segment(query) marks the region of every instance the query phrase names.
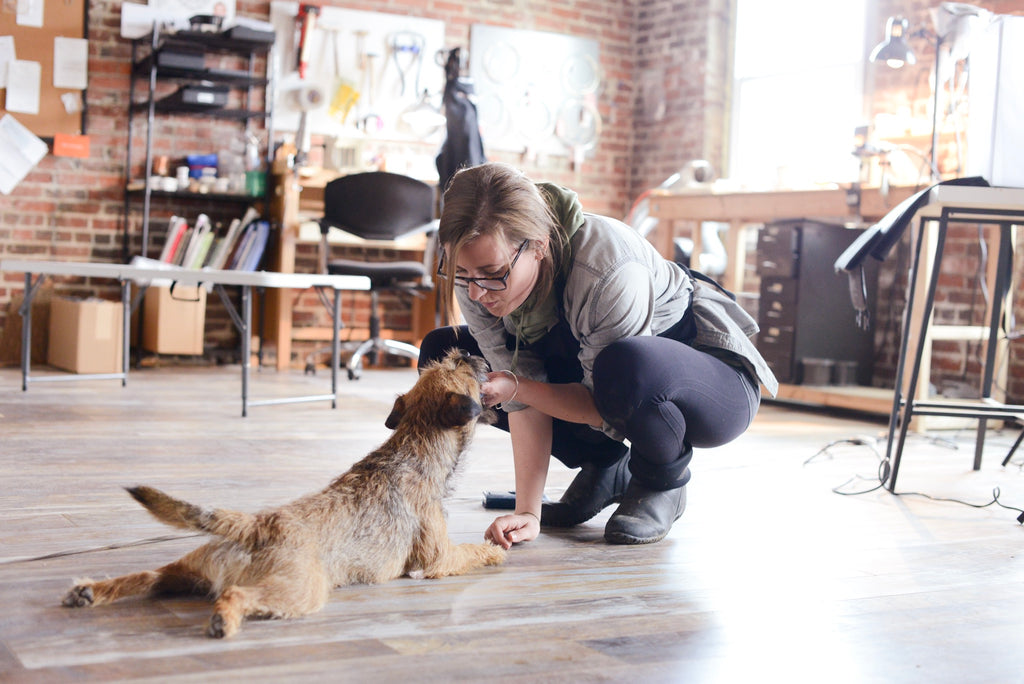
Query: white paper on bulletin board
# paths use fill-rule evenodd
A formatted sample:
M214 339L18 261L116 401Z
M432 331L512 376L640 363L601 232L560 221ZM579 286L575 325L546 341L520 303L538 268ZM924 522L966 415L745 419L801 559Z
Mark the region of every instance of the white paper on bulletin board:
M479 124L485 148L563 155L572 153L574 144L592 150L600 133L600 119L595 106L603 77L599 65L599 46L597 41L553 33L476 24L471 27L470 70L476 93Z
M274 127L280 131L298 130L302 103L308 108L308 126L312 133L333 136L353 134L358 124L365 121L367 131L376 136L392 139L443 140L443 126L425 136L403 124L402 114L419 104L424 90L428 91L431 105L439 110L445 81L443 61L438 62L436 55L444 52L445 22L408 16L322 6L316 20L316 28L310 37L309 62L305 79L301 79L297 70L297 25L298 2L271 2L270 20L276 32L275 59ZM342 83L347 84L360 94L343 121L330 113L330 105Z

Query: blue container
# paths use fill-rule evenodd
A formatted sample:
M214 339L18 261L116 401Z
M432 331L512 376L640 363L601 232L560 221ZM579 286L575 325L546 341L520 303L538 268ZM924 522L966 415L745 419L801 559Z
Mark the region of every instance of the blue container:
M187 155L186 160L189 170L189 177L197 179L201 178L203 168L217 168L218 164L218 156L215 154L195 155Z

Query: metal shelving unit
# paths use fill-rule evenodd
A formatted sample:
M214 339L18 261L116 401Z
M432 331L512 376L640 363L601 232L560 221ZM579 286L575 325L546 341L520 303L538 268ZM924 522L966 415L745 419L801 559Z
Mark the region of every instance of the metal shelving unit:
M264 156L269 169L272 152L269 141L273 140L272 93L268 59L265 73L259 74L256 70L258 57L269 55L273 42L226 37L222 34L197 31L162 32L158 30L148 36L132 40L130 92L122 237L125 262L131 258L131 227L135 204L141 201L141 255L148 256L150 244L150 216L154 200L244 205L265 201L266 196L241 193L174 191L153 188L147 180L153 165L154 124L157 116L184 116L240 122L248 134L254 121L263 120L268 140ZM233 107L189 104L166 98L157 99L157 88L159 83L198 84L216 84L241 93L242 107ZM189 68L159 64L161 52L174 50L212 55L240 57L246 61L247 69ZM133 177L134 124L138 116L145 116L145 159L142 178ZM262 108L255 103L257 89L262 89L264 95ZM137 82L145 83L137 91Z

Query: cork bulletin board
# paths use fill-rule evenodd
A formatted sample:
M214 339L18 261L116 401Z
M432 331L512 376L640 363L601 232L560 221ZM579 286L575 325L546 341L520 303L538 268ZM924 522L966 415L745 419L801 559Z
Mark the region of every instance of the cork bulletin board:
M37 0L44 3L42 26L18 25L14 0L0 0L0 36L13 36L16 59L40 63L39 104L38 113L10 112L14 118L39 137L49 139L56 133L77 135L85 133L86 123L85 91L54 87L54 38L87 38L87 0ZM0 90L0 117L7 113L8 88Z

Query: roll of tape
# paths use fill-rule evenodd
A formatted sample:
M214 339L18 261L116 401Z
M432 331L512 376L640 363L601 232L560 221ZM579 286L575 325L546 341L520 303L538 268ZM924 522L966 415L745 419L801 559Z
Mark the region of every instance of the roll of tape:
M313 85L305 85L296 91L297 102L300 109L304 111L310 111L319 107L325 102L325 93L320 87Z

